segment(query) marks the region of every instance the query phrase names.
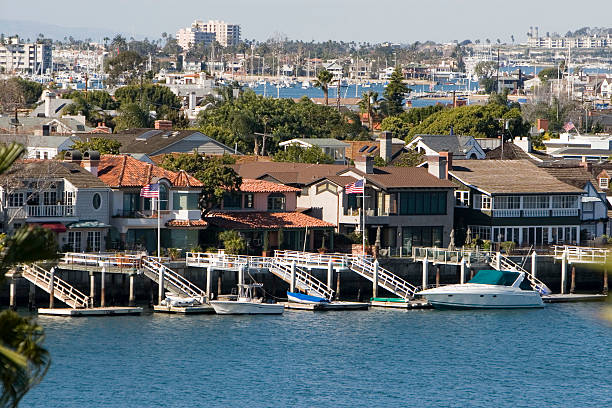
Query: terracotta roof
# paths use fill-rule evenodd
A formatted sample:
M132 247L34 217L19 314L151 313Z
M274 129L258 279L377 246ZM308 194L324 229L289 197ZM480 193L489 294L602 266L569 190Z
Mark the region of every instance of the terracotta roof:
M508 193L512 194L523 193L543 194L550 193L583 193L582 189L572 186L557 179L546 171L527 160L453 160L453 169L451 173L460 181L479 188L487 192L494 194Z
M100 159L98 170L98 178L111 187L141 187L151 183L154 179L165 178L169 180L174 187L199 187L203 184L198 180L184 172L173 172L151 164L140 161L128 155L103 155Z
M54 178L63 178L67 180L77 188L107 188L108 186L102 181L86 170L75 163L52 160L26 159L17 161L0 177L0 181L3 185L7 183L12 184L23 178L43 178L47 177Z
M208 222L204 220L180 220L174 219L174 220L167 221L166 226L173 228L204 228L208 226Z
M226 229L246 230L257 229L276 229L317 228L334 228L333 224L321 220L298 212L215 212L207 216L206 220L209 224Z
M300 189L268 181L263 180L249 179L243 179L240 187L240 191L245 192L261 192L265 193L276 192L299 192Z

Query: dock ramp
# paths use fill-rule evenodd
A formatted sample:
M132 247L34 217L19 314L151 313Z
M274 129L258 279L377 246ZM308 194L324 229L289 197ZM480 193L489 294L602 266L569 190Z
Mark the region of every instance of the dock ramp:
M164 283L164 287L177 296L182 296L191 297L197 299L202 303L204 303L207 297L206 292L201 289L179 274L166 266L154 257L143 257L141 265L144 275L159 285L160 272L163 268Z
M491 265L498 270L521 272L525 274L525 276L529 281L532 289L536 291L542 295L547 295L553 292L542 282L538 279L529 271L528 271L507 257L502 255L498 251L495 256Z
M36 264L29 264L27 265L22 265L20 275L24 278L49 294L53 291L54 297L74 309L81 308L87 308L89 304L89 297L84 294L65 281L54 275L50 272ZM53 280L53 286L51 283Z
M409 300L414 297L417 289L416 287L389 271L377 265L368 258L356 256L352 256L350 259L349 268L361 276L373 282L376 278L379 286L396 295L405 300ZM377 273L375 273L375 268L378 267Z

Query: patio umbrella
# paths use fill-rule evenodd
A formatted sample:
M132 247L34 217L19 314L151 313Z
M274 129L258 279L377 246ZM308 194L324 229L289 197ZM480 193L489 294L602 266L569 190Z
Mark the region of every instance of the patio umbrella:
M451 229L450 236L450 241L448 249L451 250L453 250L455 247L455 233L454 229Z
M471 244L472 240L471 234L471 230L469 226L466 233L466 238L465 242L467 246L468 245Z

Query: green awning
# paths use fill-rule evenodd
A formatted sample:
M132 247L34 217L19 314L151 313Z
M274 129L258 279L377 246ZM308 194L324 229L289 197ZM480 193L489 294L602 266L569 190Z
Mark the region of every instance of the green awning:
M96 220L82 220L66 224L66 227L70 229L81 229L102 228L108 228L111 226L109 225L104 223Z

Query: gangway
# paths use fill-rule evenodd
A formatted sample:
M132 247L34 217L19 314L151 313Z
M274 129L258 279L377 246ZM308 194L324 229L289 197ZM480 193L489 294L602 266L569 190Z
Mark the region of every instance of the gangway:
M34 264L21 265L21 276L38 287L42 289L67 305L74 309L87 308L89 305L89 297L84 294L65 281L38 265ZM17 276L17 273L12 276Z
M493 260L492 265L495 269L502 271L507 271L522 272L529 281L532 289L536 291L542 295L548 295L553 292L541 281L534 276L533 273L528 271L507 257L500 254L500 252L497 252Z
M302 291L310 295L324 298L329 300L333 299L334 291L326 285L294 263L288 263L280 258L270 257L268 263L268 268L270 272L282 279L286 282L291 284L292 282L293 276L295 276L295 288ZM293 274L292 269L295 269L295 274Z
M163 273L164 287L177 296L185 296L197 299L202 303L204 303L207 297L206 292L201 289L179 274L166 266L164 264L154 257L143 257L141 264L144 275L159 285L160 281L160 272Z
M392 293L407 301L414 297L417 289L416 287L389 271L377 265L368 258L357 256L351 256L349 266L351 270L373 282L377 280L378 285Z

